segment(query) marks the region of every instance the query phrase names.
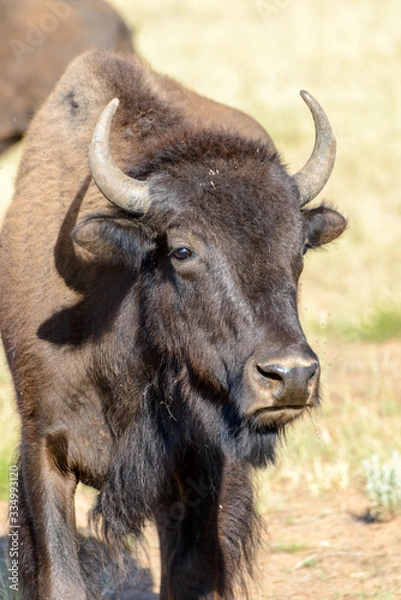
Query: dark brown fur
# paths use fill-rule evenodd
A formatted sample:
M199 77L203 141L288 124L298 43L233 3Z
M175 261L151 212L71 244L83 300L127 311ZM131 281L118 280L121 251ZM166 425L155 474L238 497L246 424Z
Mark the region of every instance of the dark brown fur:
M20 455L20 516L25 590L29 600L82 600L96 597L79 566L73 509L75 488L79 480L100 490L93 517L101 519L104 537L115 548L130 534L140 536L146 518L156 520L161 540L162 568L161 599L166 600L230 600L251 562L259 533L249 474L250 466L262 466L274 460L274 442L282 427L279 419L264 427L247 415L255 400L245 374L251 356L316 358L305 340L297 315L297 286L304 247L318 246L339 236L346 223L337 212L321 206L310 211L298 209L298 188L283 167L269 136L248 116L208 100L143 67L139 62L96 52L81 57L71 65L31 125L17 183L14 201L4 224L0 248L0 325L23 422ZM111 149L117 165L132 176L147 180L153 201L148 214L138 219L111 205L93 184L88 167L87 150L97 118L106 104L116 95L121 102L112 124ZM192 246L194 253L190 261L175 260L173 251L179 244Z
M0 0L0 152L18 140L25 132L34 113L45 99L71 60L83 52L98 47L125 53L132 53L131 33L119 15L107 4L102 0Z

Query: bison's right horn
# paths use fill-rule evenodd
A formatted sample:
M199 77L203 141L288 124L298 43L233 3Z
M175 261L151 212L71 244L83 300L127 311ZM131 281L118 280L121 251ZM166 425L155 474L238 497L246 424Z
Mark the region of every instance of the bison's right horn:
M147 183L130 177L117 167L111 155L109 144L109 137L112 118L119 104L119 100L115 97L103 110L97 122L89 148L89 167L94 180L98 188L109 201L132 214L138 216L146 214L151 203Z

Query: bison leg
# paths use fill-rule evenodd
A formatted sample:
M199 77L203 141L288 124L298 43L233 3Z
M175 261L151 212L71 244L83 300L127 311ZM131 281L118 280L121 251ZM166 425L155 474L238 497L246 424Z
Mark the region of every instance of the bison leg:
M21 528L21 573L25 597L31 600L86 600L87 596L78 561L78 549L75 520L74 497L77 484L77 478L65 468L62 458L65 443L62 436L48 436L45 440L28 443L26 438L21 450L20 467L20 490L19 517Z
M216 504L204 500L204 506L199 510L188 510L187 506L180 501L175 502L164 508L158 515L157 521L160 541L162 569L160 600L219 600L223 597L220 593L222 586L221 576L222 560L216 529Z
M174 498L164 505L156 516L160 541L162 569L161 600L231 600L234 596L234 586L243 581L242 575L248 571L254 545L256 520L253 507L252 490L247 470L241 466L221 459L216 459L213 472L208 472L197 469L190 462L185 470L181 471Z

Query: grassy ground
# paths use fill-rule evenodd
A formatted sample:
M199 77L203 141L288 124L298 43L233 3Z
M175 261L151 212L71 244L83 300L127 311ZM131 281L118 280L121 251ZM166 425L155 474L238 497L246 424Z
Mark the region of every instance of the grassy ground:
M324 409L314 417L318 426L307 420L290 429L278 468L262 478L260 486L273 492L277 486L295 490L301 488L316 493L323 489L363 487L361 462L376 452L384 459L400 448L401 390L399 375L401 368L401 242L401 191L399 181L401 154L401 35L397 0L378 3L373 0L327 2L315 0L235 0L146 0L113 0L135 31L136 49L156 69L170 74L200 92L249 112L269 130L292 173L307 159L314 139L311 118L298 93L303 87L315 95L328 113L338 140L338 156L335 169L323 197L349 217L349 230L327 251L308 255L300 295L301 316L308 337L323 359L325 398ZM5 493L6 483L1 484L1 471L5 471L18 430L10 403L11 394L5 369L0 370L0 495ZM20 152L18 148L6 154L0 161L0 211L4 211L12 190L12 182Z

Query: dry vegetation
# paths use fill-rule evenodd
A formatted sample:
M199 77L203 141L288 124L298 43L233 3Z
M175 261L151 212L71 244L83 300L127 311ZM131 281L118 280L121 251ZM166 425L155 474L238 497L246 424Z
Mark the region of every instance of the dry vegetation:
M401 246L401 190L399 174L401 155L401 34L398 5L395 0L378 3L373 0L344 1L292 0L201 0L113 0L136 32L135 41L139 53L155 68L169 74L205 94L249 112L267 128L292 171L296 171L309 155L313 133L310 116L297 93L304 87L319 99L329 116L338 140L338 160L324 197L349 217L349 228L343 237L325 252L307 256L300 301L301 317L311 343L322 359L324 378L324 401L322 410L289 431L277 468L258 477L262 510L275 511L279 502L294 503L294 496L307 494L313 515L312 499L339 490L364 492L362 461L376 454L385 461L396 450L401 451ZM0 457L9 460L18 424L12 412L6 373L2 368L0 378ZM401 581L384 577L369 595L368 587L342 595L341 587L327 587L329 593L311 594L309 598L398 598ZM0 212L4 212L12 190L12 181L21 149L16 147L0 160ZM279 591L256 593L255 598L288 597Z

